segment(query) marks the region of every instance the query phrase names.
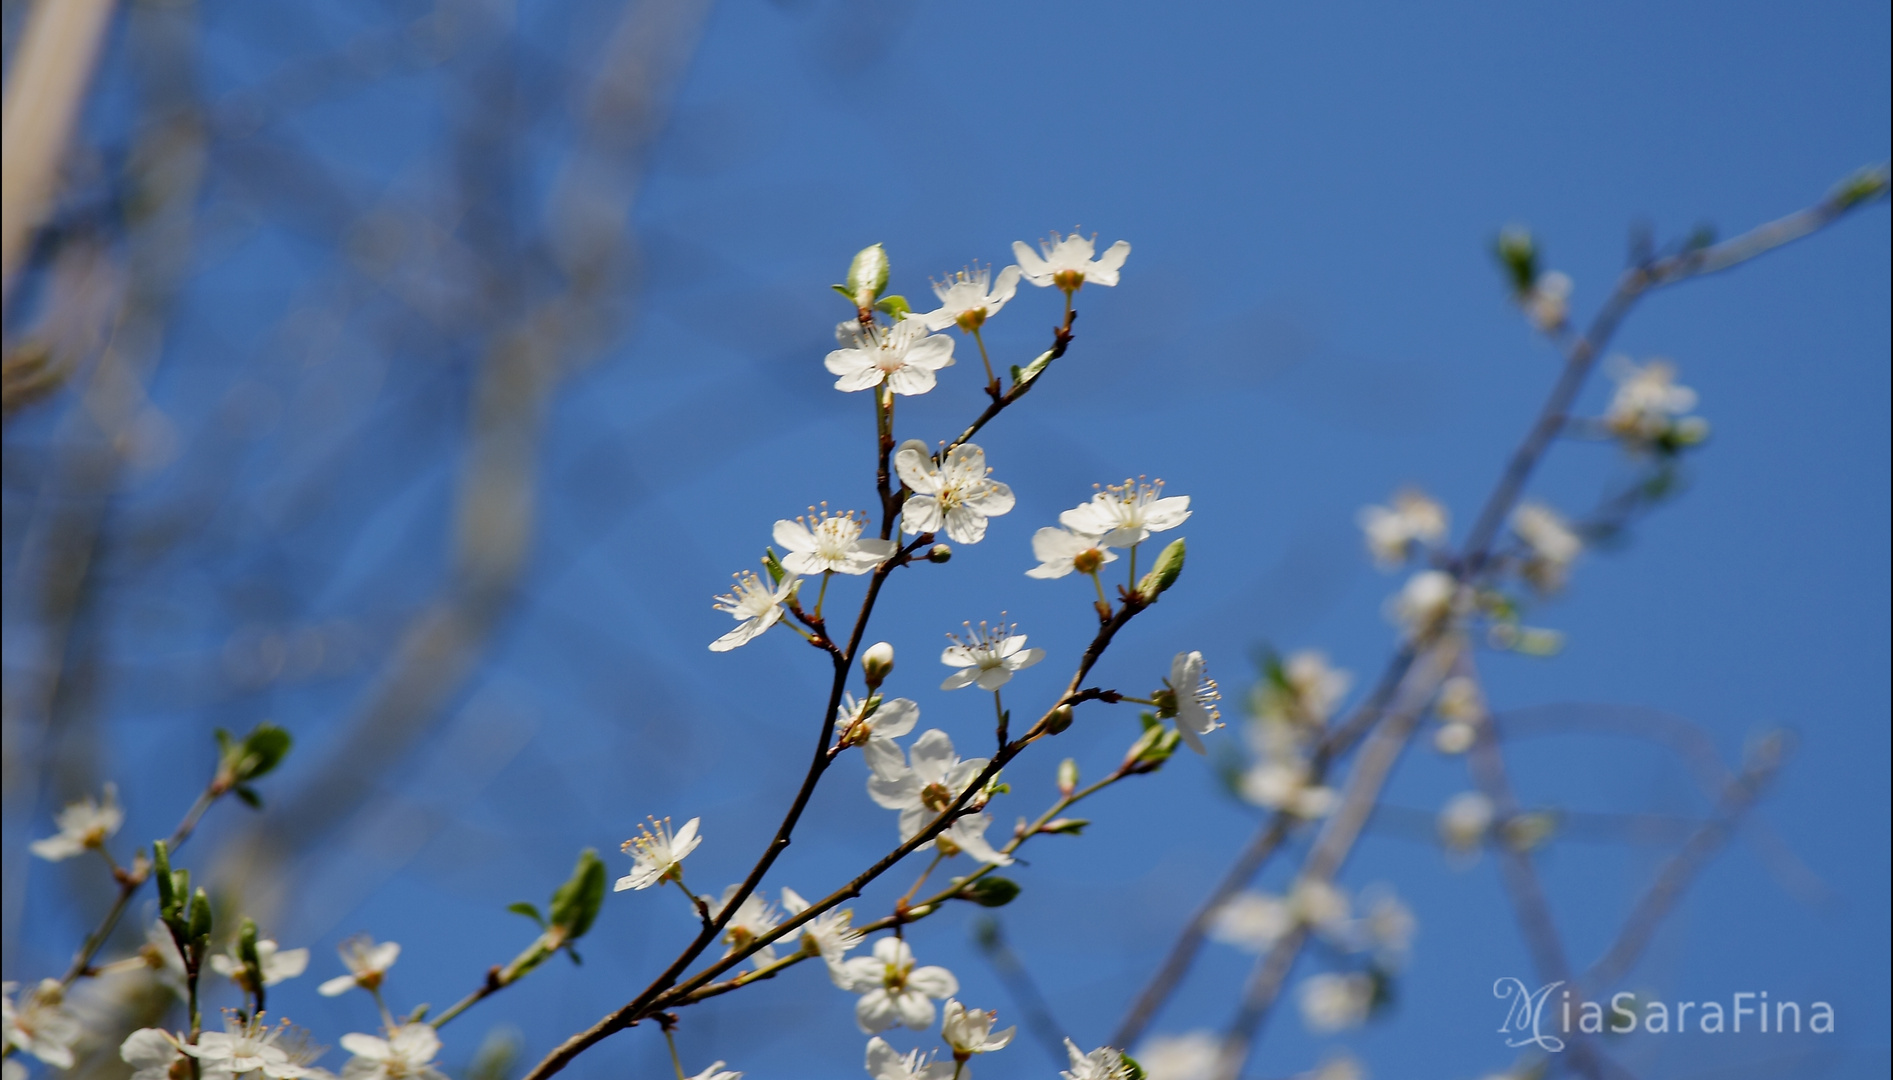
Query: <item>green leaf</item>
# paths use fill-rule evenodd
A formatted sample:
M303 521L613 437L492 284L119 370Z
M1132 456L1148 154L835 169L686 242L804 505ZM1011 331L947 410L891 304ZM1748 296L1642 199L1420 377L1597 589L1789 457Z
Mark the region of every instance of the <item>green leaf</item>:
M233 793L244 803L255 810L262 810L264 804L260 796L251 787L240 785L233 789Z
M893 320L897 322L906 317L913 310L905 297L900 295L889 295L878 300L874 305L876 309L887 315Z
M590 928L601 906L605 891L606 870L594 849L586 848L581 852L571 877L553 895L549 908L549 921L554 926L564 928L568 942L582 937Z
M777 554L773 551L773 547L766 547L762 561L771 579L772 585L779 585L784 575L784 569Z
M1041 374L1053 359L1053 352L1049 350L1040 355L1022 370L1015 366L1013 370L1015 384L1029 383Z
M508 904L506 911L521 915L530 919L543 930L547 925L534 904L524 901Z
M153 845L153 875L158 895L160 916L167 919L173 917L177 899L174 889L174 881L169 861L168 844L165 840L156 840Z
M1147 1074L1141 1065L1126 1052L1120 1057L1127 1070L1124 1080L1148 1080Z
M273 724L265 722L259 724L244 740L240 759L231 770L236 781L243 782L257 779L273 771L285 757L293 744L293 739L287 731Z
M959 899L968 900L984 907L994 908L1004 906L1016 898L1022 890L1018 884L1006 878L994 875L981 878L968 885L957 894Z

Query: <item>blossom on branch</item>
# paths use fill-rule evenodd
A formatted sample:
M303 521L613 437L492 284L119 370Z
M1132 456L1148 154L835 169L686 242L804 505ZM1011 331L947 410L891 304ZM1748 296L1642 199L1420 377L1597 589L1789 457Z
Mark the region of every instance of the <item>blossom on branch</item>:
M739 1071L728 1070L724 1068L726 1063L719 1059L702 1071L685 1080L742 1080L744 1074Z
M397 960L401 950L400 944L392 942L376 943L370 935L362 934L346 938L338 948L339 955L349 973L326 981L318 987L318 994L329 997L338 996L357 986L372 992L378 989L387 972Z
M828 354L824 363L829 372L839 376L834 388L847 392L865 390L885 382L892 393L917 396L936 387L936 370L954 364L952 338L930 334L923 319L905 319L891 327L864 327L856 321L844 322L837 327L837 339L843 347Z
M306 948L282 950L274 940L262 939L255 942L259 970L264 986L268 987L299 976L306 970L310 951ZM255 988L247 986L246 965L237 951L238 946L233 941L230 952L212 955L209 959L211 969L253 992Z
M1010 866L1014 861L1011 856L993 847L984 836L992 821L992 815L983 812L959 817L936 837L934 844L937 849L947 856L963 853L982 863L1000 866Z
M900 811L899 828L903 842L915 836L925 824L952 805L988 764L985 758L959 759L949 736L937 729L930 729L915 741L910 752L911 765L904 767L892 779L873 774L868 780L868 792L876 803L886 808Z
M342 1071L343 1080L447 1080L446 1076L431 1064L441 1045L434 1027L424 1023L412 1023L392 1029L385 1038L359 1033L343 1035L340 1045L353 1056Z
M983 620L976 631L968 622L966 638L948 634L953 644L943 651L941 661L944 665L960 669L942 682L941 689L952 690L975 684L982 690L995 691L1007 683L1015 672L1038 663L1047 654L1040 648L1024 648L1027 636L1013 633L1017 626L1004 623L1003 619L999 624L990 626Z
M1070 1060L1070 1069L1060 1071L1061 1080L1128 1080L1133 1074L1122 1052L1107 1046L1085 1053L1067 1037L1063 1042Z
M670 818L659 820L652 818L647 826L642 826L640 834L624 842L620 849L634 855L634 865L630 873L615 882L614 891L641 890L668 880L681 880L681 862L702 842L698 829L701 818L692 818L673 834L670 830Z
M1207 1080L1220 1058L1221 1040L1211 1031L1199 1030L1179 1035L1152 1037L1138 1047L1135 1058L1149 1080Z
M872 1080L952 1080L958 1070L953 1062L927 1060L930 1056L917 1049L902 1055L877 1035L869 1040L866 1050L865 1068Z
M29 846L30 853L49 861L60 861L80 854L89 849L101 847L104 841L116 833L123 823L124 813L118 802L115 784L104 784L102 798L96 801L90 796L69 804L54 817L59 830L55 835L32 842Z
M1172 662L1168 684L1173 698L1177 730L1187 744L1198 754L1206 753L1201 737L1222 726L1217 705L1221 695L1215 681L1207 676L1205 662L1201 652L1178 653Z
M801 576L829 572L857 575L869 572L900 550L897 542L862 536L867 517L854 511L832 516L824 504L818 516L816 507L810 507L808 515L793 520L781 519L774 524L773 539L789 552L780 560L785 569Z
M1049 241L1041 241L1038 253L1022 241L1014 241L1013 251L1026 281L1038 287L1055 286L1068 294L1074 293L1087 283L1114 287L1119 281L1119 271L1131 250L1130 243L1120 240L1094 261L1095 237L1085 237L1076 233L1063 237L1054 230Z
M311 1071L293 1058L290 1049L278 1043L291 1030L286 1022L273 1026L266 1026L261 1015L245 1019L234 1010L226 1010L223 1032L206 1031L199 1034L195 1045L181 1045L182 1052L198 1059L203 1071L236 1074L259 1072L272 1080L293 1080ZM353 1072L345 1072L353 1080L357 1080ZM343 1042L346 1047L349 1037L345 1036Z
M942 305L935 311L913 317L931 331L941 331L953 325L968 333L976 332L990 316L998 313L1015 294L1021 277L1021 267L1012 264L999 273L996 284L989 290L992 277L990 268L963 270L944 280L933 283L932 288Z
M734 575L735 585L731 593L715 597L715 609L729 614L738 620L738 626L709 644L710 651L728 651L745 644L774 625L782 616L781 604L793 593L800 578L794 572L784 572L780 580L770 587L755 571L745 571Z
M1016 1026L994 1033L992 1028L997 1018L996 1012L976 1009L967 1009L956 1000L948 1000L943 1009L942 1038L951 1047L955 1061L963 1061L973 1055L994 1052L1008 1045L1016 1032Z
M1065 528L1045 527L1036 531L1032 539L1033 554L1042 564L1027 571L1025 575L1038 579L1053 579L1065 577L1073 572L1092 574L1105 564L1117 560L1118 556L1101 543L1099 536L1071 531Z
M173 1080L173 1068L185 1060L178 1037L166 1030L155 1028L144 1028L131 1032L120 1045L120 1059L132 1067L131 1080ZM215 1077L221 1080L231 1075L227 1072L200 1068L200 1076L206 1080Z
M1366 1020L1374 1000L1375 984L1372 976L1359 973L1325 973L1311 976L1302 982L1299 992L1299 1002L1304 1022L1312 1031L1328 1033L1358 1026Z
M914 1030L926 1030L935 1021L934 999L945 999L959 992L958 980L946 968L935 966L916 967L911 947L902 940L888 935L875 941L871 957L852 958L841 965L836 981L842 989L862 995L854 1009L858 1024L863 1033L874 1034L902 1024Z
M1391 506L1369 505L1359 511L1357 519L1376 564L1384 568L1396 567L1405 562L1413 546L1434 547L1443 542L1448 530L1448 514L1444 506L1417 489L1407 488L1395 493Z
M65 1007L63 986L57 979L45 979L26 993L16 1009L13 996L18 987L18 983L6 982L0 989L0 1045L22 1051L55 1068L70 1069L74 1062L72 1047L83 1033L79 1020Z
M837 978L837 970L847 953L860 944L865 936L852 928L852 911L847 909L830 909L801 926L797 940L801 952L821 958L830 971L831 980ZM791 888L785 887L780 891L783 910L791 917L799 915L812 906Z
M1189 496L1162 496L1163 480L1145 483L1128 479L1123 484L1102 487L1088 502L1060 514L1060 523L1074 533L1097 537L1097 543L1110 547L1128 548L1140 543L1156 532L1166 531L1179 525L1191 515Z
M950 449L944 460L936 463L923 442L912 440L904 444L894 459L900 480L913 492L903 504L901 529L906 534L944 531L955 543L977 543L985 535L988 518L1005 514L1013 508L1016 500L1009 486L990 479L982 448L968 442Z
M1532 502L1519 506L1512 516L1512 529L1529 551L1520 573L1540 593L1557 592L1566 581L1570 567L1585 546L1583 540L1564 517L1545 504Z
M1459 595L1458 583L1452 574L1437 570L1426 570L1414 574L1400 592L1387 601L1385 612L1389 619L1404 630L1410 638L1416 638L1427 632L1440 620L1452 612Z
M737 908L725 926L723 938L727 946L726 957L746 948L780 924L783 915L776 907L766 901L759 890L750 893ZM727 886L720 898L708 904L708 914L711 919L719 918L741 887L739 883ZM773 944L762 947L751 956L758 970L777 959Z
M861 700L845 694L836 712L836 724L842 746L860 746L864 759L873 773L885 779L895 779L906 767L902 750L893 739L911 732L921 714L917 702L904 698L884 700L877 694Z

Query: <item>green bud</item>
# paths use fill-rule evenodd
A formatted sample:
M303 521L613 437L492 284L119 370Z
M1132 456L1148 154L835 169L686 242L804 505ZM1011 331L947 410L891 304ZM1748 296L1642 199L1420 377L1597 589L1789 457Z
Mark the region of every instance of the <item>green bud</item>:
M951 547L943 542L935 545L929 550L927 557L929 561L938 564L944 564L952 558L953 552Z
M192 896L188 919L188 937L194 942L200 942L208 938L213 928L212 908L206 892L202 887L198 887Z
M1041 374L1053 359L1053 353L1048 350L1022 369L1016 366L1012 368L1013 377L1015 384L1029 383Z
M1846 179L1832 194L1831 199L1842 208L1849 208L1886 195L1889 187L1889 174L1887 165L1877 165L1859 170Z
M160 916L167 919L173 916L177 900L168 854L168 842L158 839L153 846L153 874L158 895Z
M1081 835L1083 829L1091 823L1088 819L1058 818L1046 823L1039 831L1046 834L1061 835Z
M772 547L766 547L762 560L766 570L770 577L772 585L779 585L785 572L779 558Z
M571 877L553 895L549 908L549 923L566 930L566 941L576 940L589 930L601 906L606 887L606 869L593 848L586 848L580 854Z
M1514 292L1522 296L1531 291L1539 276L1538 257L1534 239L1529 231L1522 226L1512 225L1502 230L1495 243L1495 253L1506 273Z
M1518 814L1504 822L1501 832L1507 844L1517 851L1528 852L1543 844L1556 831L1557 821L1553 814L1539 811Z
M260 724L239 743L234 743L226 730L218 729L215 734L220 748L220 777L232 786L241 785L266 775L275 769L290 750L293 740L289 733L276 725L265 722Z
M1070 728L1074 718L1074 711L1070 705L1060 705L1051 712L1047 725L1047 731L1052 734L1059 734Z
M1058 767L1056 784L1061 796L1070 796L1078 786L1080 779L1079 767L1074 759L1066 758Z
M1016 898L1022 890L1018 884L1004 877L990 875L972 882L957 894L959 899L967 900L984 907L1003 907Z
M859 251L851 262L844 284L838 287L858 308L872 308L886 285L889 277L889 264L884 247L877 243Z
M1138 591L1147 601L1153 601L1176 582L1184 566L1186 549L1184 538L1178 538L1165 547L1150 570L1139 584Z

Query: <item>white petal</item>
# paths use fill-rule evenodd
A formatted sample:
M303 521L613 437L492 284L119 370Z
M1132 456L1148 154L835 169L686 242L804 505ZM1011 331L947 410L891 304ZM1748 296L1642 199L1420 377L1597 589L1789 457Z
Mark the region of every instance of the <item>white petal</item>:
M892 738L907 734L918 720L920 713L917 703L907 698L896 698L882 703L870 718L873 732L878 737Z
M980 689L990 692L998 690L1012 678L1012 671L1003 666L978 670L976 680Z
M874 802L885 808L898 810L907 808L918 804L921 784L912 772L905 772L887 779L877 768L868 780L867 790ZM894 753L899 754L897 746Z
M875 778L884 782L898 779L906 768L904 754L898 745L890 738L872 738L862 746L863 758ZM885 806L889 805L876 798L877 803Z
M932 1026L936 1013L935 1007L925 994L912 987L910 982L910 988L894 997L894 1003L903 1023L908 1027L915 1030L924 1030Z
M857 1002L855 1011L858 1027L865 1033L873 1034L896 1026L900 1021L898 1010L885 989L877 988L867 992Z
M984 536L987 530L987 518L964 505L952 507L946 516L946 531L949 538L958 543L970 544L979 542Z
M330 997L342 995L357 985L355 978L351 975L344 975L333 978L322 983L318 988L318 993L323 996Z
M1024 278L1035 286L1049 286L1052 282L1052 270L1043 257L1023 241L1014 241L1012 249Z
M924 445L917 444L917 440L904 445L895 456L895 468L902 482L915 492L925 495L937 494L941 488L938 471Z
M945 998L958 993L959 985L955 976L947 968L936 966L924 966L917 968L909 974L905 983L908 987L934 998Z
M1015 496L1006 484L995 482L989 482L985 489L971 495L965 500L965 504L984 516L999 516L1008 512L1015 507Z

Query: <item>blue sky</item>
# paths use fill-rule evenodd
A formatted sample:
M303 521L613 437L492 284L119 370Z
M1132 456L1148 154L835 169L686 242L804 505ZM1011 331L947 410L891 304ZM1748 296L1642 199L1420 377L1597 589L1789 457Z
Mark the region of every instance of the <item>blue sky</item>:
M816 501L864 507L872 492L867 401L833 392L820 362L844 307L827 288L862 244L885 242L899 293L973 261L1006 264L1011 241L1074 227L1135 246L1118 289L1083 292L1077 342L1047 383L979 440L1020 501L978 547L891 586L876 632L901 650L897 691L920 700L924 721L970 743L986 729L983 702L931 690L939 634L1005 610L1053 659L1014 682L1022 703L1054 693L1087 631L1082 586L1025 580L1030 533L1101 483L1146 474L1195 499L1186 577L1114 647L1100 678L1154 684L1177 649L1202 649L1228 691L1246 688L1256 647L1319 648L1366 682L1394 644L1378 608L1397 582L1370 567L1352 523L1356 508L1415 482L1444 500L1463 530L1555 374L1555 357L1507 303L1488 245L1507 222L1530 224L1587 317L1615 278L1634 222L1675 238L1706 221L1728 235L1813 202L1846 173L1888 156L1888 14L1885 4L1255 4L1163 11L1132 4L769 4L732 0L714 9L635 209L646 279L634 330L558 396L527 596L436 739L401 768L403 801L446 823L406 847L365 829L355 854L330 857L278 936L315 947L321 973L339 936L362 928L404 942L396 999L446 1001L519 947L523 925L503 904L548 891L581 845L612 851L646 813L705 819L694 880L716 886L746 870L797 780L825 690L827 665L786 632L724 656L702 648L727 626L706 601L767 542L770 523ZM1639 526L1623 549L1585 557L1567 594L1532 615L1569 636L1562 656L1483 661L1495 708L1622 703L1691 718L1731 761L1759 731L1792 729L1798 753L1758 815L1827 885L1831 902L1801 903L1742 839L1705 874L1625 987L1679 1000L1754 991L1836 1005L1839 1033L1821 1040L1679 1037L1628 1043L1620 1054L1639 1076L1883 1076L1888 1063L1888 217L1883 204L1766 260L1650 298L1617 339L1624 352L1674 358L1714 427L1684 496ZM1003 923L1065 1027L1087 1046L1102 1041L1182 918L1254 826L1201 760L1185 760L1098 800L1085 837L1036 842ZM1419 914L1421 935L1392 1013L1351 1038L1316 1039L1287 1010L1274 1019L1251 1076L1288 1076L1345 1043L1380 1077L1478 1077L1507 1065L1491 982L1529 969L1491 862L1457 868L1424 839L1382 822L1342 876L1351 887L1390 882ZM675 895L611 896L578 969L555 964L448 1030L455 1053L502 1019L522 1027L532 1056L640 987L689 930ZM758 1078L855 1075L861 1050L844 995L807 969L689 1013L679 1038L693 1069L721 1056ZM1588 737L1533 740L1516 748L1515 780L1530 805L1700 815L1705 807L1681 766L1644 743ZM451 487L445 462L427 464L398 500L365 510L314 613L356 605L392 576L428 580ZM1663 850L1568 840L1542 866L1569 948L1583 963L1605 947ZM770 881L813 895L867 862L896 837L844 761ZM308 263L261 246L225 254L192 283L187 319L245 342L281 314ZM301 134L376 183L393 184L436 122L425 105L348 101L309 116ZM1098 711L1014 769L1001 821L1036 812L1062 755L1101 773L1135 734L1135 714ZM954 911L913 932L919 955L958 971L966 1000L1016 1012ZM1168 1032L1224 1022L1248 960L1214 947L1158 1025ZM901 405L900 437L948 438L979 405L975 358L966 349L937 392ZM1579 508L1625 468L1611 447L1561 444L1533 493ZM1427 812L1468 784L1461 763L1419 748L1401 764L1388 801ZM995 319L986 340L1010 364L1042 349L1057 303L1033 290ZM581 1061L579 1075L663 1075L661 1039L640 1028ZM356 686L267 702L313 752ZM283 1008L321 1033L371 1022L361 1001L316 999L313 978L282 992ZM596 28L544 5L527 5L526 32L563 51ZM982 1079L1052 1075L1041 1050L1027 1041L978 1065ZM133 811L164 819L184 782L129 778ZM208 726L199 715L121 702L173 735Z

